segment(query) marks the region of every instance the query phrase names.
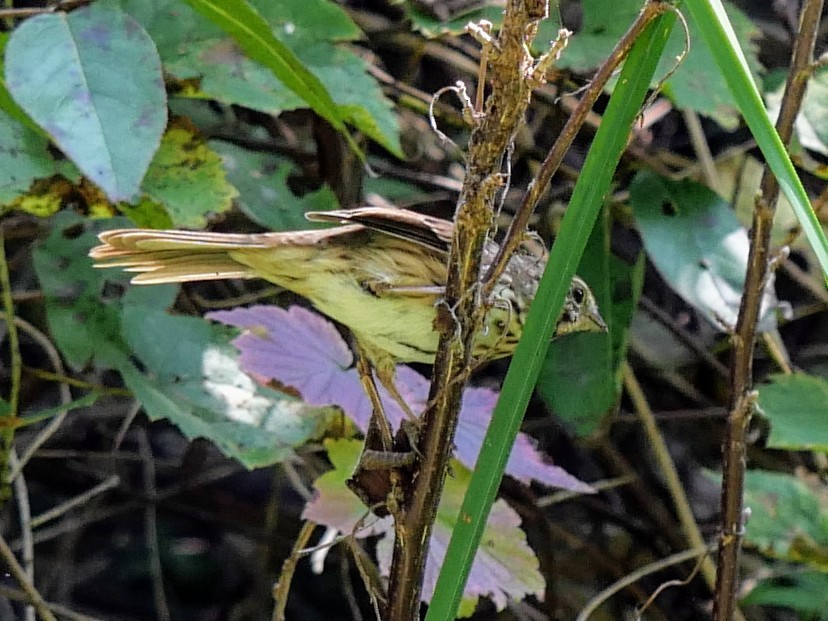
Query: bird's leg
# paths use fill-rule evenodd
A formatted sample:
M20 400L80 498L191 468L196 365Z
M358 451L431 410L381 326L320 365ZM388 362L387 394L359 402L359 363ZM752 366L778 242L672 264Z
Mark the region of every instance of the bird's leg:
M393 515L396 523L400 522L403 499L403 490L409 486L411 476L409 470L417 455L411 451L407 433L394 438L391 426L386 416L374 379L372 365L377 371L377 376L388 390L388 376L380 371L386 366L372 362L383 357L372 356L357 343L357 369L364 388L372 404L372 415L365 437L365 444L354 472L345 484L378 516ZM392 395L403 406L402 398L394 387ZM389 359L390 367L393 372L393 362ZM392 378L389 385L394 386Z
M407 419L416 424L420 418L414 413L409 405L398 391L395 382L395 366L392 360L388 359L381 359L375 366L377 378L394 401L399 405Z
M380 359L380 363L376 365L376 371L377 377L382 385L401 408L406 417L401 421L400 430L404 435L407 442L408 452L421 456L418 446L419 444L419 434L420 418L413 412L408 404L396 388L395 380L395 366L391 359ZM399 436L396 444L400 444Z
M357 345L357 362L356 367L360 380L372 406L372 414L366 434L366 448L378 447L385 452L391 452L393 445L393 431L387 418L373 377L372 366L367 354L363 348Z
M394 444L392 428L385 414L373 377L372 368L383 387L400 407L406 417L401 424L401 429L408 441L408 446L417 454L419 418L414 412L398 390L395 383L395 365L392 359L385 354L373 352L369 353L363 346L357 343L356 348L358 356L357 368L364 387L372 403L373 408L372 423L381 434L383 439L383 449L387 452L394 449L388 447ZM391 445L385 442L386 430L388 437L392 437ZM371 447L368 438L366 434L366 447ZM369 434L372 429L369 424Z

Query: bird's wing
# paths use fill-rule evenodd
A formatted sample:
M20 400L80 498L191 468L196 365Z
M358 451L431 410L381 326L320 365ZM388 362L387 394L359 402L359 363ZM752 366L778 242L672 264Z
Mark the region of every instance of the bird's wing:
M320 221L359 224L369 229L374 230L442 252L447 252L452 241L454 226L452 222L403 209L382 207L361 207L359 208L321 212L308 212L305 217L312 221Z

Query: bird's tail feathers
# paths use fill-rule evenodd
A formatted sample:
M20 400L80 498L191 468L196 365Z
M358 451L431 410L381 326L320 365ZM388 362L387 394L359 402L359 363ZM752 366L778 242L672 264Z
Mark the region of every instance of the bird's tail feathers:
M254 236L242 235L231 235L183 231L159 231L140 229L125 229L100 233L101 244L90 251L90 257L95 260L95 268L119 267L129 272L139 272L131 281L137 284L154 284L212 280L230 278L246 278L255 276L248 267L234 260L229 253L233 250L266 247L256 241Z

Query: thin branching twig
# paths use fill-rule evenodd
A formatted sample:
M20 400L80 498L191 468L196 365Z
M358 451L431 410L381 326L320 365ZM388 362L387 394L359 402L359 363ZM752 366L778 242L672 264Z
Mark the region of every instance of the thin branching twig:
M153 455L144 429L137 435L139 452L142 457L142 470L144 486L147 500L144 510L144 521L150 573L152 582L153 597L156 615L160 621L170 621L172 617L169 608L165 591L160 549L159 534L157 524L156 500L157 496L155 467Z
M580 612L575 621L586 621L598 607L616 593L649 575L708 553L710 548L702 546L680 552L640 568L614 583L595 596Z
M756 399L753 387L753 357L758 319L771 264L770 236L779 194L779 184L767 166L760 183L760 193L756 200L750 236L750 248L745 286L733 339L729 411L723 453L722 516L714 609L713 616L716 621L730 621L734 615L738 585L738 566L744 530L744 485L746 461L747 432ZM823 0L806 0L802 9L799 34L796 40L790 69L776 127L783 144L790 144L794 123L802 103L807 82L812 70L814 46L822 12Z
M61 616L64 621L103 621L102 619L77 612L59 604L47 602L47 606L55 613ZM0 585L0 596L17 601L30 602L28 595L22 590L10 588L4 585Z
M2 296L3 312L6 322L11 363L10 367L11 385L8 400L8 416L13 417L18 416L22 369L22 360L17 329L11 284L6 254L3 229L0 227L0 288L2 288ZM8 499L8 480L6 476L8 472L8 460L14 437L14 426L8 425L0 433L2 440L2 447L0 447L0 462L3 474L2 487L0 491L0 498Z
M624 387L643 426L649 445L652 449L663 478L671 496L686 542L694 548L702 548L707 545L702 536L693 514L692 509L665 441L658 428L655 418L644 393L630 365L625 362L622 366ZM715 587L715 567L711 559L707 558L702 562L701 569L707 583L711 590Z
M13 552L4 538L0 535L0 557L8 569L10 574L18 583L41 618L45 621L57 621L57 619L51 611L48 604L43 598L28 578L25 571L15 557Z
M11 466L9 476L13 482L38 449L54 434L61 425L70 410L66 409L53 418L37 435L33 441L27 446L17 463ZM18 317L14 317L14 326L20 329L41 346L53 367L55 373L59 376L65 376L65 370L60 356L55 346L44 333L28 322ZM59 385L59 394L62 405L67 405L73 400L69 386L61 381Z
M511 257L523 241L523 236L533 212L573 141L598 98L612 75L627 56L635 42L647 26L657 17L672 7L668 3L660 1L649 1L636 20L615 47L608 58L599 68L575 109L567 121L555 143L548 153L535 179L528 189L511 223L501 246L484 279L484 296L492 291Z
M13 484L18 512L21 533L20 537L22 544L21 552L23 568L29 581L34 585L34 544L32 532L33 527L31 513L31 507L27 483L25 477L21 475L14 479ZM16 451L13 447L9 454L9 465L13 470L17 467L19 462ZM31 605L25 609L26 621L35 621L35 610Z
M470 364L472 347L481 322L481 293L479 283L482 254L493 221L493 207L503 184L502 171L503 159L522 120L531 97L534 60L528 52L540 19L547 15L546 0L517 1L509 0L501 29L495 40L480 42L489 48L487 73L493 89L482 112L474 111L475 126L469 141L466 173L455 219L456 225L448 266L448 276L444 300L442 332L434 368L429 407L423 415L419 445L418 474L405 496L401 518L395 522L395 545L389 585L387 619L406 621L418 618L422 578L429 541L451 453L462 391Z
M492 92L483 110L474 110L475 127L469 143L466 175L455 218L455 231L449 263L441 341L435 363L429 405L423 419L417 474L411 489L407 491L401 518L395 525L396 540L390 580L388 620L403 621L416 618L425 556L455 432L460 398L468 371L474 338L481 323L481 310L512 254L523 240L529 216L610 75L628 53L639 34L653 19L670 8L665 2L648 2L638 19L613 52L611 59L599 70L593 84L547 157L537 178L530 187L497 257L480 286L481 252L491 226L493 205L504 183L503 161L523 116L534 88L541 84L550 57L541 58L536 65L527 50L535 33L537 21L546 14L546 2L519 2L514 0L507 3L503 25L495 41L482 41L489 51L490 61L488 69Z
M296 537L291 553L284 563L278 580L273 589L273 596L275 604L272 621L286 621L285 613L290 587L294 573L302 551L306 546L317 525L310 521L305 521Z

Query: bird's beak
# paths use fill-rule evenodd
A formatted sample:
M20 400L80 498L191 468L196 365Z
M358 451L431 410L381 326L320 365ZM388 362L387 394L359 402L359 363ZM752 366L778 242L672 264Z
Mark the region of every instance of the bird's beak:
M607 325L597 308L591 308L587 310L586 317L590 323L594 325L594 331L599 332L607 333L608 329Z

